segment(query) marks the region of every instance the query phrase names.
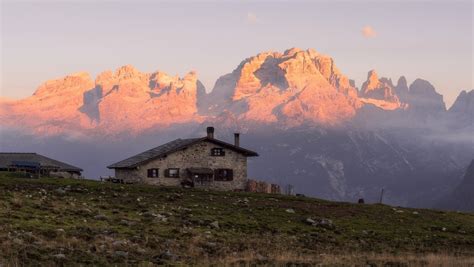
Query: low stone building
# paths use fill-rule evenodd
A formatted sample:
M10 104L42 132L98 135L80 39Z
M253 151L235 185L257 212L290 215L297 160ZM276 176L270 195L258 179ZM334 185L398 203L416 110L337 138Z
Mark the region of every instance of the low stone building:
M45 156L35 153L7 152L0 152L0 171L13 172L20 172L25 173L33 177L50 176L65 178L81 178L81 172L84 171L80 168Z
M247 185L247 157L254 157L259 155L255 152L241 147L238 133L234 133L234 145L214 138L214 127L207 127L207 136L201 138L183 139L178 139L149 150L108 166L108 169L115 169L115 178L126 183L142 183L158 185L177 186L186 184L197 187L204 187L223 190L245 190Z

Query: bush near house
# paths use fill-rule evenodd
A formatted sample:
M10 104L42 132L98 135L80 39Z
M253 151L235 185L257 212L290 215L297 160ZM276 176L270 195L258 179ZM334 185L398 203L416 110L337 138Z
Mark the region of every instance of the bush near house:
M474 214L418 209L399 208L376 204L372 205L332 202L311 198L241 192L237 193L139 185L126 185L84 180L46 178L42 179L26 179L0 174L0 266L30 265L123 265L188 264L207 265L214 262L218 265L234 263L245 264L298 264L311 266L320 263L324 265L354 263L367 265L400 264L421 265L439 262L448 265L471 266L474 262Z

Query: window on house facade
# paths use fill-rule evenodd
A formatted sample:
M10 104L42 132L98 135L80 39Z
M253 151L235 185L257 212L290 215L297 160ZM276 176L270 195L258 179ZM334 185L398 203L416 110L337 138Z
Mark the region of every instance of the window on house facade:
M211 151L211 156L224 156L225 154L225 152L223 148L212 148Z
M147 172L147 177L152 178L158 178L159 176L159 169L157 168L151 168L153 169L148 169Z
M169 168L165 170L165 177L172 178L179 178L179 168Z
M214 178L215 181L232 181L233 179L233 170L231 169L215 169Z

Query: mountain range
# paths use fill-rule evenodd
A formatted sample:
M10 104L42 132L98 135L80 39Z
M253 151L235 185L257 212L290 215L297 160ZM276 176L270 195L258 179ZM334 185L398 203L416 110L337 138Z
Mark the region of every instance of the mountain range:
M359 91L351 80L340 72L331 57L322 55L311 49L305 50L294 48L283 52L265 52L244 60L234 71L219 78L209 95L194 71L182 77L172 76L162 72L143 73L128 64L113 71L104 71L93 80L86 72L77 73L43 83L31 97L17 101L1 100L0 116L3 126L14 127L18 125L43 135L67 134L73 131L85 134L115 135L124 133L139 134L154 128L165 128L171 125L219 119L232 119L249 124L277 124L283 127L290 128L302 125L340 126L352 120L367 109L372 107L384 111L404 111L419 115L442 113L446 111L443 98L428 81L416 79L409 87L405 78L401 76L395 86L389 78L379 78L375 70L369 71L367 79ZM463 91L448 112L472 118L474 93Z
M19 100L0 99L1 141L2 150L24 150L39 149L89 166L88 175L97 176L105 171L104 166L125 156L178 136L186 137L202 134L205 125L214 125L224 140L234 131L244 132L243 143L258 151L261 157L249 162L249 175L283 184L293 184L299 192L339 200L352 200L359 197L377 199L381 188L385 188L387 201L394 204L418 206L430 206L442 195L453 189L453 184L459 181L459 175L474 156L474 90L462 91L452 106L447 109L442 97L428 81L416 78L410 85L402 75L394 85L390 78L378 77L376 70L370 70L366 80L360 89L336 67L333 59L312 49L304 50L294 48L281 52L265 52L245 59L231 72L220 77L208 94L195 72L190 72L183 77L171 76L163 72L143 73L128 64L113 71L104 71L93 80L88 73L81 72L43 83L32 96ZM83 151L87 147L86 156L68 151Z

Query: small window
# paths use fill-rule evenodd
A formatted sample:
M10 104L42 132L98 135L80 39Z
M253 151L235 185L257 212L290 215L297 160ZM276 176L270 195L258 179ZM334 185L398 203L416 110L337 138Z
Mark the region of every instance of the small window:
M165 170L165 177L172 178L179 178L179 168L169 168Z
M225 152L223 148L212 148L211 151L211 155L214 156L224 156L225 154Z
M159 176L159 169L157 168L151 168L153 169L148 169L147 172L147 177L152 178L158 178Z
M231 169L217 169L215 170L214 179L216 181L232 181L233 179L233 170Z

